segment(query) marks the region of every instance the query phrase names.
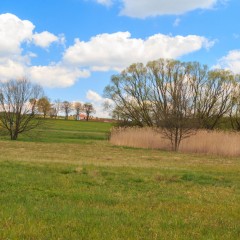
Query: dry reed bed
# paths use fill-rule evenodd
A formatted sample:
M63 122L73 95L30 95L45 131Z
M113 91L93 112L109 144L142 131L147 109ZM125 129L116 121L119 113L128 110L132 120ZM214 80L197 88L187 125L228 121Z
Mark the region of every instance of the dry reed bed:
M200 153L216 155L227 156L240 156L240 133L234 132L213 131L199 130L197 134L190 137L186 139L182 140L179 151L187 153ZM114 128L111 133L110 142L115 145L124 146L144 148L156 149L171 150L171 145L169 140L164 138L162 133L150 128Z

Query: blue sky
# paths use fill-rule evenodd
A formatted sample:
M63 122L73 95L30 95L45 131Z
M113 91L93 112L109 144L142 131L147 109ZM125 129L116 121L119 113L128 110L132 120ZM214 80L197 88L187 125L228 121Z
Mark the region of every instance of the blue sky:
M145 62L157 59L161 57L179 59L185 61L198 61L213 67L227 68L236 73L240 73L240 0L234 0L102 0L0 0L0 81L26 76L34 82L41 84L44 88L47 95L53 100L58 99L72 101L91 101L96 107L98 116L106 116L101 107L104 100L102 96L104 87L110 82L111 75L118 72L135 62Z

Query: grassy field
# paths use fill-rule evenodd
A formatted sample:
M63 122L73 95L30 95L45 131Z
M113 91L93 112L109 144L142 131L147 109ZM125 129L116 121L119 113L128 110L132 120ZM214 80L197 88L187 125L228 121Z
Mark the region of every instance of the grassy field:
M78 143L87 140L106 140L108 136L109 131L111 127L111 123L97 122L91 122L68 120L70 121L62 120L47 119L43 120L38 128L26 133L23 135L19 135L19 141L38 142L54 142L61 143L59 142L68 143ZM0 139L4 140L8 140L9 136L5 135L0 137Z
M175 239L240 239L240 158L223 158L223 157L176 153L165 151L129 148L112 146L106 139L107 134L111 126L109 123L80 122L57 120L48 120L44 127L39 128L30 135L21 137L19 141L11 142L2 137L0 144L1 153L0 158L0 239L81 239L85 240L92 239Z

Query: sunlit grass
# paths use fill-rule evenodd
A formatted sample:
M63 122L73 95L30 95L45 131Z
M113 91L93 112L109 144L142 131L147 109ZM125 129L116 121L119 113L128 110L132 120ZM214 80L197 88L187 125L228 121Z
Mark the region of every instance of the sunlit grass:
M49 142L46 137L51 136L52 132L46 134L42 142L38 140L34 141L0 141L0 239L76 239L93 240L118 239L203 239L238 239L240 235L240 224L239 220L240 212L240 158L232 158L194 154L176 153L154 149L149 149L125 147L111 145L108 141L88 138L76 138L76 142L71 142L73 132L90 132L87 125L78 129L72 122L64 122L51 129L57 132L57 128L62 128L62 143L53 137ZM95 125L101 129L94 134L106 133L105 125Z
M31 131L20 134L18 139L19 141L38 142L54 142L77 143L83 140L91 139L92 140L104 140L108 139L108 135L111 127L112 127L112 123L98 122L91 122L70 120L50 119L42 119L39 126ZM5 132L4 136L0 136L0 139L5 140L9 140L9 136Z

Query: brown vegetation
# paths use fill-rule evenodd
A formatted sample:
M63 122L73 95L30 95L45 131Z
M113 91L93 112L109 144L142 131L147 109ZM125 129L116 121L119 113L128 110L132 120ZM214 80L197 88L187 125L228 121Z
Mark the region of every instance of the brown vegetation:
M213 131L201 130L196 134L182 141L179 150L180 152L195 153L200 153L217 155L226 156L240 156L240 149L239 145L240 139L240 133L236 132ZM165 138L161 132L157 131L152 128L116 128L112 130L111 135L110 142L115 145L124 146L144 148L171 150L171 144L169 140Z

